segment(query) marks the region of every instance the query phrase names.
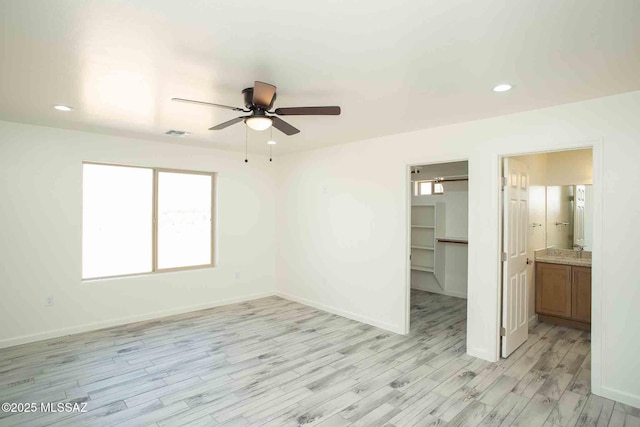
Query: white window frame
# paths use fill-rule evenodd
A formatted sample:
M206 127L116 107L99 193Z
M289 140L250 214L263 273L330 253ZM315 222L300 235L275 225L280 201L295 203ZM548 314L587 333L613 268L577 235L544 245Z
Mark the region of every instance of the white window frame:
M417 196L426 196L443 195L444 193L444 187L442 183L434 180L420 180L414 182L414 195ZM420 188L421 184L426 184L428 183L430 185L431 189L431 193L429 194L420 194ZM440 192L435 192L436 184L440 184L442 187L442 191Z
M211 172L166 168L162 168L98 162L84 161L81 165L90 164L104 166L135 168L147 169L153 171L152 195L153 199L152 204L152 240L151 244L152 258L152 269L148 272L135 273L87 278L81 277L81 280L87 282L97 280L138 276L170 272L193 270L208 268L212 268L216 266L215 262L216 256L215 250L216 222L216 198L217 176L217 172ZM210 262L206 264L190 266L167 268L158 268L158 175L163 172L185 174L210 176L212 181L211 184L211 255Z

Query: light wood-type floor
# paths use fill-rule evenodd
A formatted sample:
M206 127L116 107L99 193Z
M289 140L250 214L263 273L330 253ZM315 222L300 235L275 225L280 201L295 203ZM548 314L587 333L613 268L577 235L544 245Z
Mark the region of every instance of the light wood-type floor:
M411 426L415 425L514 426L640 426L640 410L589 394L590 341L588 333L544 324L533 326L527 343L507 359L493 364L465 355L466 300L417 291L412 294L411 335L398 335L276 297L269 298L0 350L0 402L87 402L88 413L48 413L0 414L0 425L55 426L93 425L228 426L262 425L275 426L319 425L326 426Z

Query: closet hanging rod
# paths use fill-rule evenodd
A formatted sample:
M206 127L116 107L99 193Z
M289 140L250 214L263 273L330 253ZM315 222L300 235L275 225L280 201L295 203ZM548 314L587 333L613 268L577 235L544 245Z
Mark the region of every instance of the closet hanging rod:
M447 182L464 181L468 181L468 176L452 176L448 177L439 177L434 179L435 182Z

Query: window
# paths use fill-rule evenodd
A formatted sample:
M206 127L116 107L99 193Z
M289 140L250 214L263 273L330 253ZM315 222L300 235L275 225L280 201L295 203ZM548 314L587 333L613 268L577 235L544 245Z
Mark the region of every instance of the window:
M83 167L83 216L82 279L89 279L213 266L213 193L216 175L207 173L85 163Z
M433 181L430 181L416 181L414 184L414 195L418 196L427 195L439 195L444 194L444 184Z
M212 234L211 209L212 179L211 175L190 174L160 171L157 175L158 188L157 195L157 234L158 250L157 265L158 269L164 269L211 264L211 238Z
M431 195L433 192L433 186L431 181L420 181L418 182L417 183L417 195Z

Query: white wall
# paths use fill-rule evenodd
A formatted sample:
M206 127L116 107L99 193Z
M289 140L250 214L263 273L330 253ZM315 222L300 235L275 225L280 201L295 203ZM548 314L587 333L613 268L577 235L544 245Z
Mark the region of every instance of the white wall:
M243 154L34 126L0 122L0 347L91 329L272 294L275 289L275 164L255 154L248 165L243 162ZM83 161L103 162L218 172L217 239L218 266L214 268L81 283L81 166ZM46 308L43 302L47 296L54 296L54 305Z
M595 143L594 196L603 200L594 213L594 328L592 336L594 349L606 348L605 352L594 351L593 356L593 391L640 407L640 372L637 368L637 355L640 349L640 312L635 308L640 297L640 279L635 268L640 230L635 225L640 214L640 201L628 195L640 192L640 170L637 166L640 151L640 91L507 116L379 138L289 155L281 159L278 173L279 189L279 248L277 258L278 289L282 294L399 332L406 331L408 256L408 165L469 159L469 272L467 349L470 354L494 361L498 355L499 248L499 156L581 147Z

